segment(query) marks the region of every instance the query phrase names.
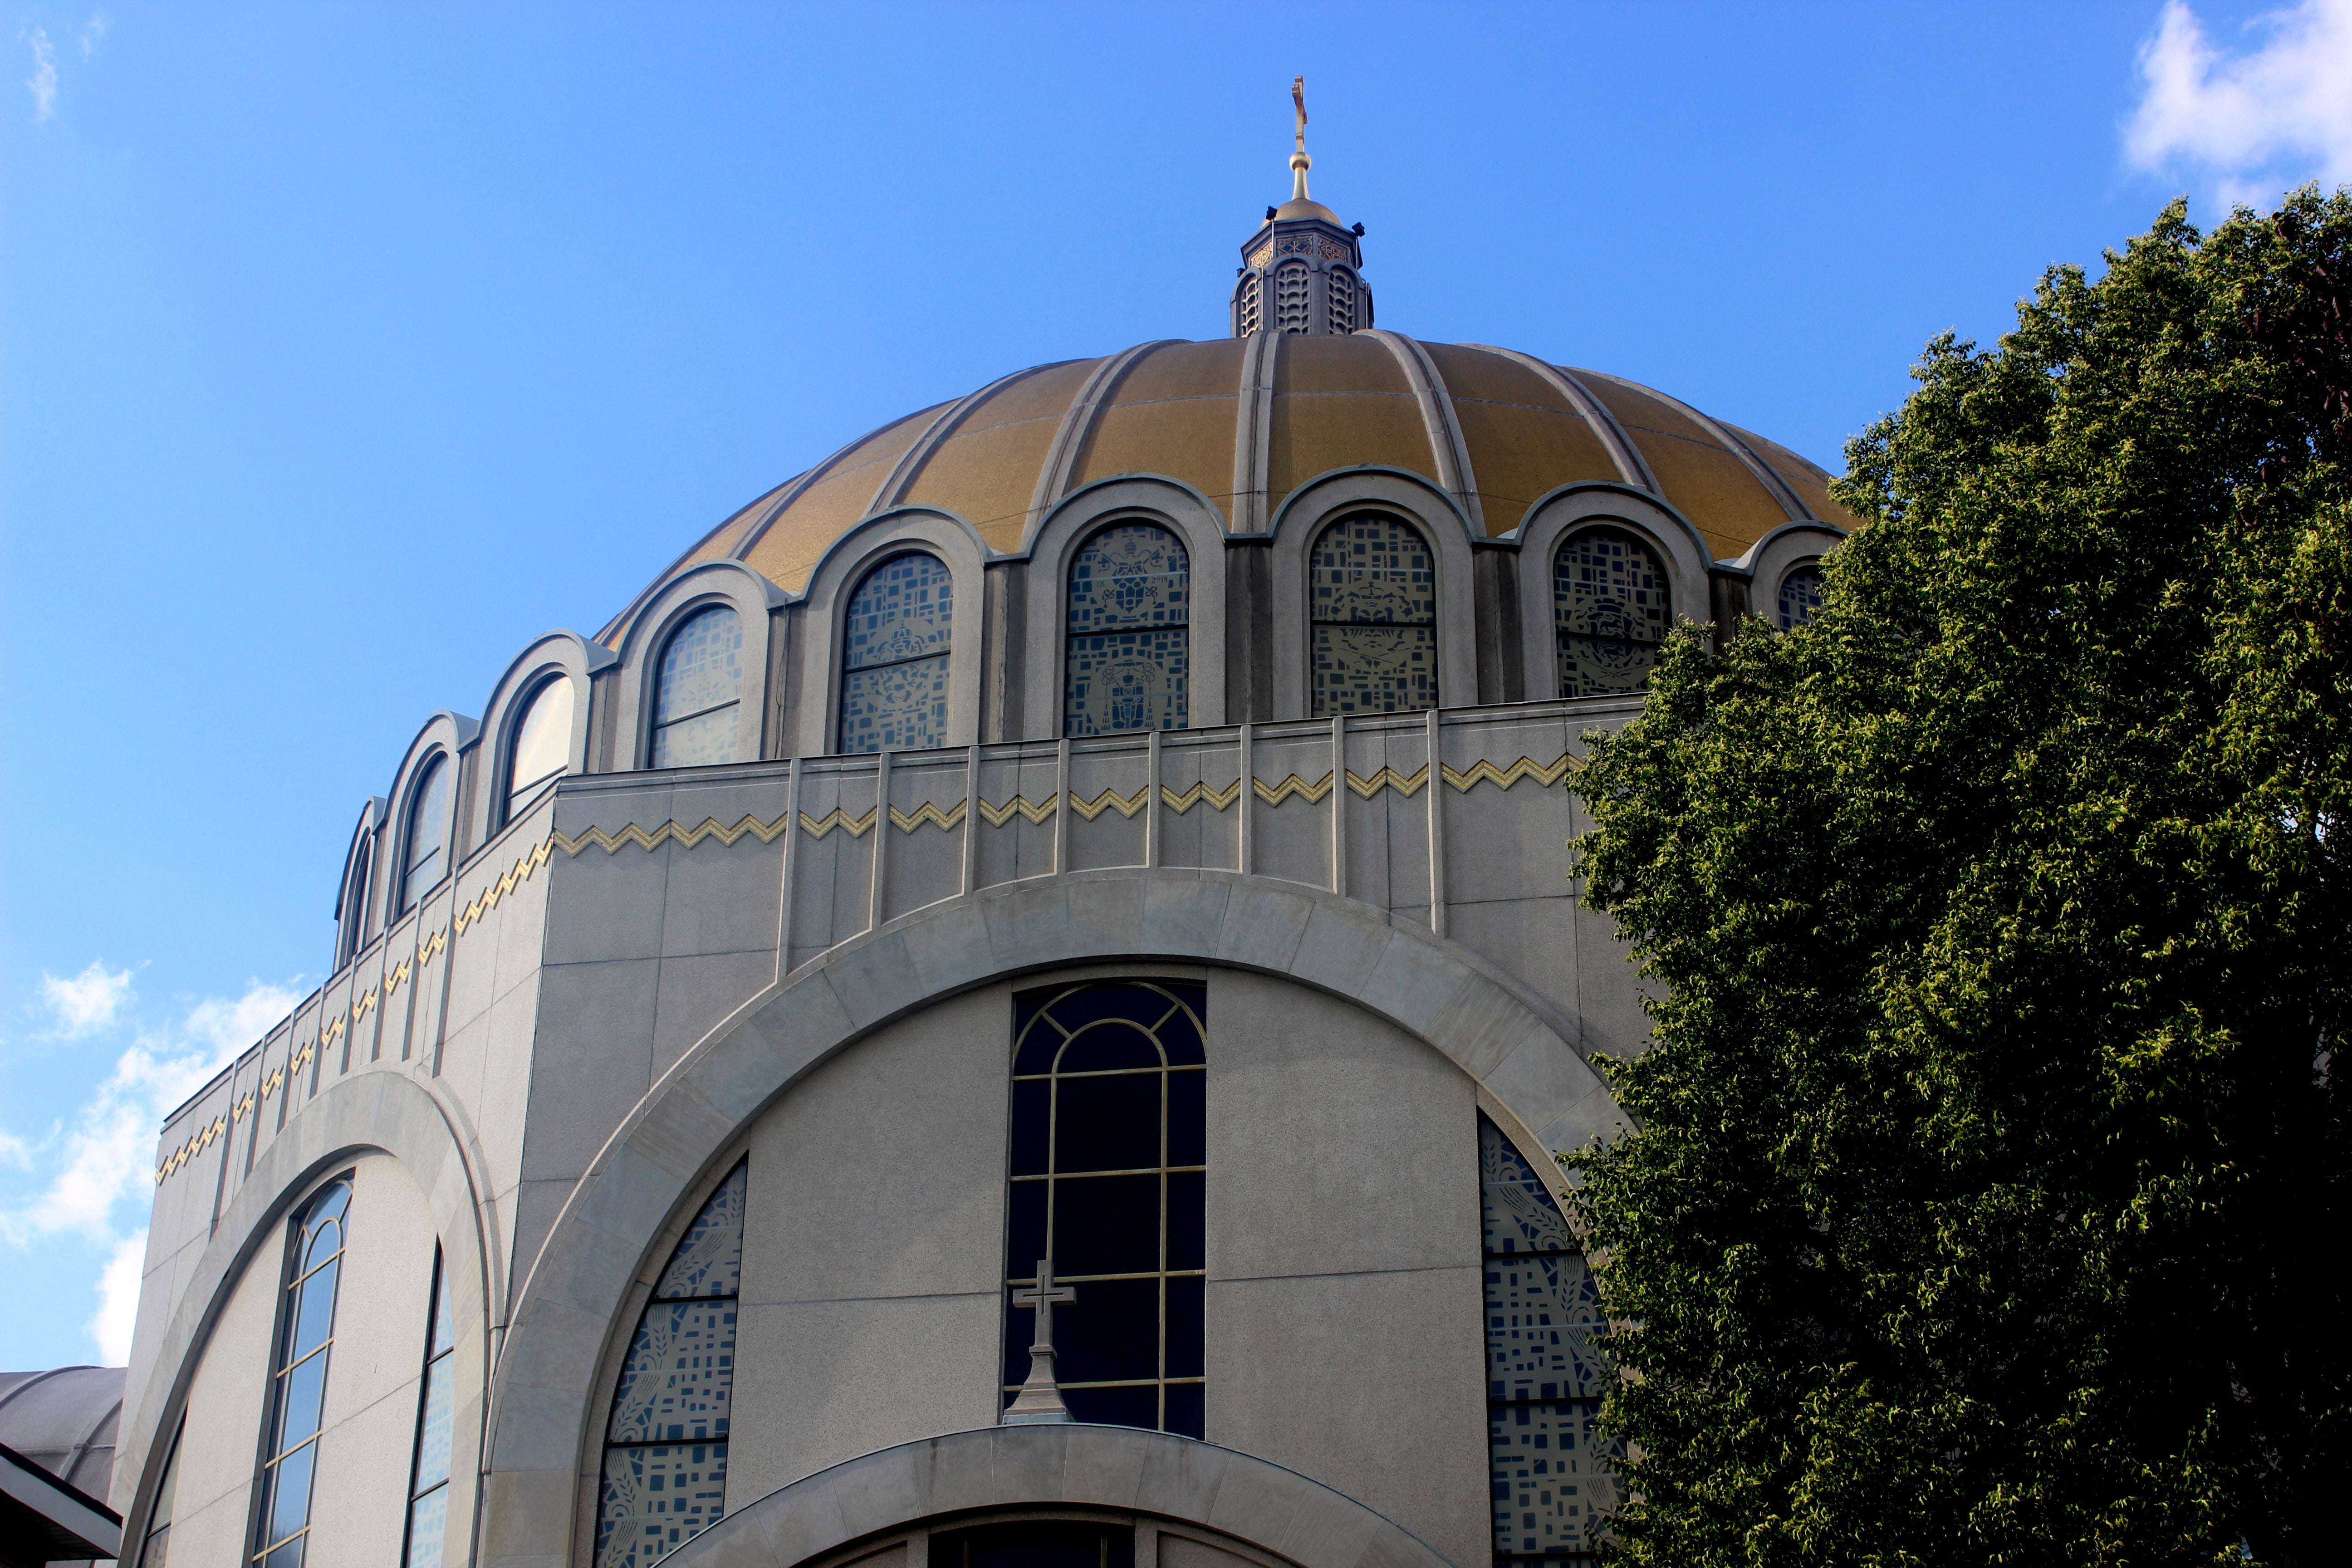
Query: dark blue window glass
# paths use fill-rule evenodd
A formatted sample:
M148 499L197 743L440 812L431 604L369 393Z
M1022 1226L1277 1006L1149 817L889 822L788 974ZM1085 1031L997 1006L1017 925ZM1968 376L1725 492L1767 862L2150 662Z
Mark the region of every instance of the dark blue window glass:
M252 1557L270 1568L299 1568L305 1552L323 1396L334 1338L334 1320L352 1190L348 1180L337 1180L310 1200L294 1221L273 1381L270 1424L262 1478L263 1500Z
M1077 1298L1054 1313L1056 1373L1066 1403L1077 1420L1167 1430L1198 1437L1203 1433L1204 987L1195 983L1116 981L1037 991L1016 998L1003 1365L1007 1404L1027 1375L1034 1310L1012 1305L1011 1291L1034 1283L1037 1260L1049 1258L1056 1283L1073 1285Z

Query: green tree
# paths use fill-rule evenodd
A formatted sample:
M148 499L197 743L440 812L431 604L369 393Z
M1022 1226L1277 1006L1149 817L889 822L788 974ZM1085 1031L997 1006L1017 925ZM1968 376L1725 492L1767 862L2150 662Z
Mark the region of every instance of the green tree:
M1688 627L1668 648L1638 721L1594 745L1576 784L1595 823L1576 858L1589 900L1616 916L1658 994L1648 1053L1607 1069L1638 1130L1573 1161L1622 1373L1605 1417L1631 1447L1613 1560L1637 1565L2344 1563L2352 1554L2343 1477L2352 1467L2345 1096L2332 1064L2352 976L2352 195L2305 189L2268 216L2242 211L2202 236L2176 204L2093 279L2073 266L2050 270L1993 351L1943 336L1927 349L1906 405L1853 442L1840 497L1867 521L1831 559L1823 612L1790 635L1751 621L1713 648Z

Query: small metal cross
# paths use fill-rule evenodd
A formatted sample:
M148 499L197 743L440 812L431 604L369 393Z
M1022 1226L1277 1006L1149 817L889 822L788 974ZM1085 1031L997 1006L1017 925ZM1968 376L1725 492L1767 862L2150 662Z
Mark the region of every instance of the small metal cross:
M1054 1304L1075 1302L1075 1288L1055 1285L1049 1258L1037 1260L1034 1287L1013 1291L1012 1300L1016 1305L1034 1306L1035 1310L1034 1350L1052 1348L1051 1314Z

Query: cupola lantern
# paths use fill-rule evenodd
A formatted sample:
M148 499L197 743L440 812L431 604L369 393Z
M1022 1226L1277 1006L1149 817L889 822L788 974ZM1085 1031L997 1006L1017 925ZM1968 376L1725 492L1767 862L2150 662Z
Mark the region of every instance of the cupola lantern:
M1243 262L1231 300L1232 335L1242 338L1265 330L1288 334L1344 335L1373 325L1371 293L1361 279L1360 225L1347 227L1328 208L1312 199L1308 192L1309 156L1305 146L1306 114L1302 76L1294 79L1295 144L1289 163L1294 180L1292 198L1278 207L1268 206L1265 222L1242 247Z

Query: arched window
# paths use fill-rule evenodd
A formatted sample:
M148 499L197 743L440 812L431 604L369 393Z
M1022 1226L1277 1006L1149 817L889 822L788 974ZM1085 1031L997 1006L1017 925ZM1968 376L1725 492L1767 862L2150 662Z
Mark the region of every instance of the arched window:
M1275 270L1274 280L1276 331L1286 334L1301 334L1310 331L1309 298L1310 274L1308 266L1303 261L1292 260L1284 263Z
M443 1255L436 1245L427 1324L425 1356L420 1384L419 1407L403 1562L404 1568L437 1568L443 1560L451 1467L455 1327Z
M1431 549L1416 531L1394 520L1369 515L1342 520L1324 531L1310 557L1309 583L1312 631L1312 712L1316 715L1422 710L1438 706L1434 565Z
M929 553L907 552L886 559L865 576L851 598L845 616L838 747L842 753L927 749L948 744L948 690L952 616L952 584L948 566Z
M560 675L541 685L530 697L521 719L513 731L508 767L505 814L508 820L519 814L545 786L568 771L574 708L573 686L569 677Z
M671 636L659 664L652 722L650 766L656 769L730 763L737 759L742 673L742 631L740 616L727 605L711 605L691 615Z
M1808 564L1795 569L1782 580L1778 597L1778 626L1784 631L1809 622L1822 605L1825 584L1820 566Z
M1356 328L1356 284L1353 273L1344 267L1334 267L1327 273L1328 282L1329 331L1335 334L1350 334Z
M1238 311L1238 328L1236 335L1245 337L1257 331L1261 324L1261 285L1259 276L1254 272L1244 277L1241 285Z
M1189 673L1189 553L1174 534L1155 525L1129 522L1107 529L1091 538L1073 559L1069 573L1066 632L1066 734L1082 736L1148 730L1180 730L1187 727Z
M1595 1512L1612 1506L1616 1496L1597 1421L1606 1377L1593 1336L1604 1328L1591 1272L1553 1198L1511 1142L1482 1113L1477 1121L1484 1227L1484 1260L1494 1551L1497 1561L1596 1552Z
M254 1561L267 1568L300 1568L306 1542L324 1390L333 1341L341 1261L343 1253L352 1187L339 1178L305 1205L292 1224L273 1374Z
M374 836L373 829L363 829L358 836L346 870L346 880L338 920L337 965L338 969L358 952L364 934L367 891Z
M1059 987L1016 997L1003 1400L1009 1405L1027 1375L1035 1308L1013 1303L1012 1292L1034 1284L1038 1260L1048 1260L1056 1283L1074 1286L1076 1297L1054 1314L1056 1377L1075 1419L1202 1436L1205 1094L1205 988L1197 983L1118 981Z
M1593 528L1579 531L1561 542L1554 561L1554 608L1561 695L1571 698L1640 692L1671 625L1666 575L1655 552L1630 531L1613 528Z
M149 1517L143 1542L137 1561L138 1568L166 1568L169 1535L175 1507L178 1455L184 1425L184 1415L182 1428L173 1434Z
M447 875L447 845L453 770L446 754L435 756L412 792L404 844L404 861L398 911L402 913L415 906L420 897Z
M637 1324L614 1394L604 1452L594 1568L646 1568L722 1517L740 1273L746 1166L740 1163L709 1198L673 1253Z

